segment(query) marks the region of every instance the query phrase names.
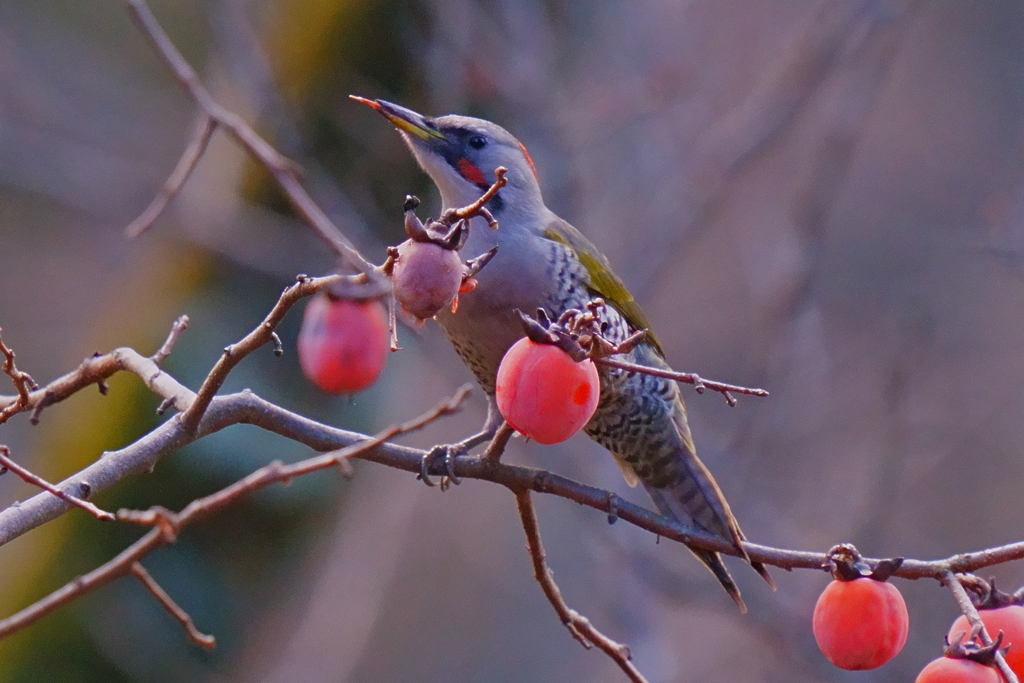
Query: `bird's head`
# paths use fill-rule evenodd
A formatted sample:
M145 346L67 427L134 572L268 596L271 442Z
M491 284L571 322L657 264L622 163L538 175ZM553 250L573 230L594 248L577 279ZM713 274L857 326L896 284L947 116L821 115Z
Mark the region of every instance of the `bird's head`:
M495 169L501 166L507 169L507 184L486 206L501 220L515 214L538 215L544 208L536 169L524 145L503 128L487 120L457 115L430 117L382 100L373 100L350 96L376 110L397 127L422 168L438 186L445 208L465 206L478 199L495 180Z

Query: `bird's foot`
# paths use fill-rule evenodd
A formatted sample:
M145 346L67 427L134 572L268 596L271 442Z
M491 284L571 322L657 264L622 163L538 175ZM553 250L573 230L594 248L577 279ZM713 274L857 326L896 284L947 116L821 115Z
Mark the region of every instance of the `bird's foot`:
M468 450L465 442L455 444L439 445L432 447L421 460L420 474L416 477L432 488L435 484L428 473L442 462L444 466L444 473L440 479L440 489L445 492L452 484L457 485L462 481L455 475L454 468L456 457L467 454Z
M461 482L454 472L455 461L458 456L467 455L473 448L496 439L495 435L504 421L492 397L488 396L488 417L481 431L459 442L452 444L434 446L422 457L420 472L417 478L429 486L436 486L430 476L430 471L436 468L442 461L444 464L444 474L441 478L440 483L441 490L445 491L453 484L457 485ZM508 436L507 434L501 442L497 454L499 458ZM493 442L488 449L488 453L492 452Z

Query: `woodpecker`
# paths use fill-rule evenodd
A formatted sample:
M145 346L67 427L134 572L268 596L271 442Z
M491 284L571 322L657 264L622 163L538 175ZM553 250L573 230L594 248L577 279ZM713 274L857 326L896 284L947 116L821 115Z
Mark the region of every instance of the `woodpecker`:
M651 328L643 312L605 258L583 234L548 209L543 201L538 172L525 146L502 127L482 119L456 115L429 117L389 102L351 96L377 111L395 125L420 166L437 186L445 209L472 204L495 181L495 168L505 167L507 183L486 205L501 225L497 231L488 230L482 218L474 218L466 247L467 254L481 253L498 244L497 254L479 274L476 290L461 299L457 312L443 311L436 318L458 353L488 396L488 420L482 432L454 446L465 451L491 438L502 422L494 401L495 381L499 364L508 348L525 334L516 310L531 313L542 307L553 319L569 308L581 309L596 296L608 303L602 333L615 344L637 331ZM750 560L742 545L744 536L712 474L697 457L680 388L674 381L643 374L601 367L601 396L597 412L583 430L610 451L631 487L642 483L661 514L727 539L764 579L775 588L764 565ZM739 590L718 553L693 547L689 550L708 567L743 612L747 611ZM625 358L630 362L663 369L669 368L657 337L651 332Z

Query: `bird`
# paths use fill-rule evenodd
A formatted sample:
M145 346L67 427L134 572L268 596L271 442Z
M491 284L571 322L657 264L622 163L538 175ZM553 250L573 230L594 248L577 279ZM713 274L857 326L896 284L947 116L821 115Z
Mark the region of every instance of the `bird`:
M605 257L580 231L548 209L543 200L539 175L526 146L499 125L483 119L459 115L427 116L388 101L351 96L374 109L397 128L416 161L437 187L444 210L473 204L496 179L496 169L504 166L506 183L486 205L501 227L488 231L482 218L475 218L465 248L467 253L481 253L497 244L497 254L477 276L476 290L461 299L457 312L442 310L435 318L488 397L488 418L481 432L454 446L463 452L491 439L503 422L494 400L497 370L506 351L525 334L518 312L542 309L554 319L570 308L581 310L596 296L607 302L601 334L616 344L642 329L649 332L624 358L632 363L669 370L662 347L642 310ZM741 543L746 539L715 479L697 455L679 385L671 380L640 373L601 367L599 407L583 431L611 453L630 486L643 485L660 514L723 538L775 589L765 566L751 559ZM739 589L718 552L687 546L712 573L742 612L747 611Z

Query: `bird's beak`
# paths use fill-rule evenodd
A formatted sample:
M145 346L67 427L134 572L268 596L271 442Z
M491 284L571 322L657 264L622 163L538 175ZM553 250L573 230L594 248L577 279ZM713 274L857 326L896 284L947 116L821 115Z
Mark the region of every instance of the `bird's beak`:
M372 100L350 94L350 98L373 108L401 130L411 134L425 141L435 139L446 140L445 136L439 131L422 115L414 111L380 99Z

